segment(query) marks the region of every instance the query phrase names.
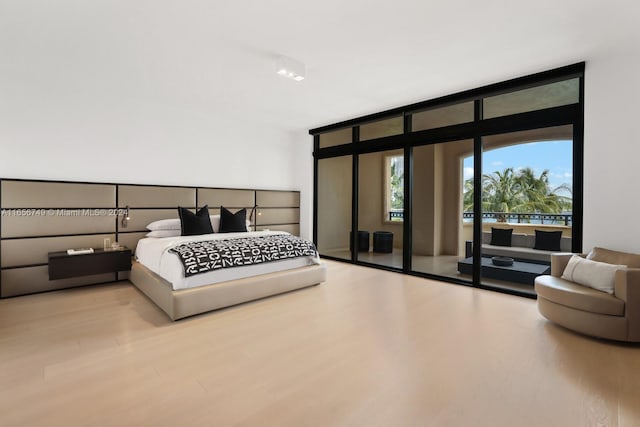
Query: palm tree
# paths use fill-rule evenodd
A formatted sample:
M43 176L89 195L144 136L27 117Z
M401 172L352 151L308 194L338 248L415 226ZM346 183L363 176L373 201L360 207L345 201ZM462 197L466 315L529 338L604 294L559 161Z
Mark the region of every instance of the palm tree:
M572 206L572 200L570 196L562 196L561 192L571 193L571 188L566 184L552 189L549 184L549 170L544 170L538 177L529 166L516 171L512 168L508 168L502 171L497 171L482 176L482 211L502 213L496 217L499 222L506 222L508 213L560 213L566 210L570 210ZM473 209L473 179L465 180L463 202L464 210L468 212Z
M474 180L475 179L471 178L464 181L463 188L463 212L470 212L473 210L474 198Z
M567 184L563 184L555 188L550 188L549 181L549 170L544 170L537 178L534 172L529 166L519 171L518 177L522 190L526 197L527 203L522 207L529 212L554 213L560 213L565 210L571 209L572 205L572 198L568 196L564 196L560 194L562 191L572 195L571 187Z
M512 168L508 168L501 172L497 171L491 174L484 174L482 178L483 193L482 196L482 207L484 211L505 213L518 212L525 200L522 193L522 188L519 177ZM496 219L500 222L506 221L506 216L501 215Z

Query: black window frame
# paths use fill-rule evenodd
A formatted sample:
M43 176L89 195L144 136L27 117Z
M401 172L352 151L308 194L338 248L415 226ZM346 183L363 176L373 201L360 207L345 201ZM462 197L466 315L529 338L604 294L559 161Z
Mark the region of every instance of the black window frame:
M480 272L481 236L482 221L474 221L474 261L472 282L411 270L412 240L412 225L411 212L413 181L413 147L466 139L474 139L474 188L481 188L482 154L482 138L491 135L564 125L573 125L573 198L572 251L578 253L582 251L583 240L584 120L584 81L585 61L574 64L481 87L356 118L308 130L313 137L314 175L313 219L313 240L317 245L318 229L318 201L317 197L318 179L318 160L351 154L353 160L352 175L352 248L357 248L358 210L358 158L360 154L403 149L405 159L405 197L403 239L403 265L401 269L357 260L356 251L352 251L350 260L321 255L323 258L356 264L454 283L535 298L530 293L506 289L498 289L482 285ZM486 119L482 118L482 102L484 98L574 78L579 78L579 103ZM469 101L474 101L474 121L470 122L415 132L411 132L411 114L429 109L442 107ZM359 125L398 116L404 116L404 130L401 134L359 142ZM353 137L351 143L323 148L318 147L321 133L352 127ZM481 218L481 191L475 191L474 218Z

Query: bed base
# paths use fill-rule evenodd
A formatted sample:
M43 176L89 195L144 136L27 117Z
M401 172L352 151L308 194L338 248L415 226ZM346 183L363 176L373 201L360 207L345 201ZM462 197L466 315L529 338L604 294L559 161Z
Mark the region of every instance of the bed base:
M326 267L322 265L314 265L251 277L187 289L173 290L170 283L138 262L133 262L129 280L173 320L177 320L186 317L258 299L302 288L316 285L326 280Z

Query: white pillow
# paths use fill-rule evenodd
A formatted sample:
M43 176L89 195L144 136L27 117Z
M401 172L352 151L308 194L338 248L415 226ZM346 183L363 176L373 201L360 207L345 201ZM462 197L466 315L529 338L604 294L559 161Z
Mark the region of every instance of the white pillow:
M220 215L210 215L210 219L212 227L214 233L218 233L219 231L220 219Z
M576 255L573 255L569 261L562 275L562 278L591 288L611 294L614 293L615 274L617 270L625 268L628 266L611 264L589 260Z
M173 237L180 236L181 234L181 230L155 230L146 234L146 237L155 238L169 237Z
M180 219L164 219L162 220L158 220L148 224L146 228L151 231L166 230L177 230L179 237L181 230L181 226ZM220 215L210 215L210 219L212 226L214 234L219 232L220 219ZM251 222L250 220L246 220L247 230L250 230ZM169 237L174 236L173 234L169 236L146 236L149 237Z
M180 231L181 227L180 218L174 219L168 219L158 220L148 224L146 228L151 231L164 230L176 230Z

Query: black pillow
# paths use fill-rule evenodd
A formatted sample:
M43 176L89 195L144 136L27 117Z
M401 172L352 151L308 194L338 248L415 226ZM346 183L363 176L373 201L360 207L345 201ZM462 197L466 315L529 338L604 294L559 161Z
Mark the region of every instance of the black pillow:
M246 209L243 208L234 214L227 209L221 206L221 213L220 220L219 233L240 232L247 232L246 221Z
M551 251L561 251L560 244L562 235L562 231L547 231L535 230L535 240L534 249L544 250Z
M491 227L491 240L490 244L498 246L511 246L512 237L513 229L507 229L497 228Z
M186 208L178 207L178 211L181 223L181 235L186 236L208 234L214 233L211 223L207 204L195 214L187 209Z

